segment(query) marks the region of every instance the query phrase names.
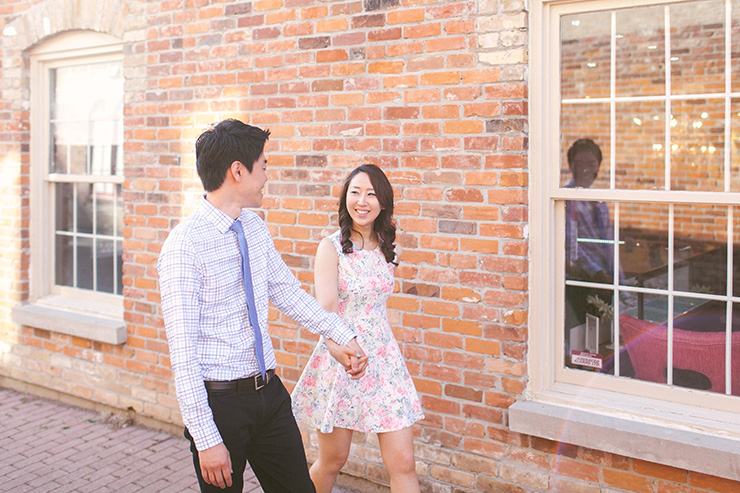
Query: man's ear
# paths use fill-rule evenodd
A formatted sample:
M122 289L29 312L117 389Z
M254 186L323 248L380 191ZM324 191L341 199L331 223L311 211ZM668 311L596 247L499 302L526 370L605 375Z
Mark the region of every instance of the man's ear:
M235 161L231 163L229 171L232 177L235 181L240 182L242 178L244 171L244 167L240 161Z

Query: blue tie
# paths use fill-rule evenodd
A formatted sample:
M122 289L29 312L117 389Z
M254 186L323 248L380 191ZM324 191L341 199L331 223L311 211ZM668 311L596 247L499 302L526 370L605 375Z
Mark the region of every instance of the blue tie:
M260 372L264 381L266 372L265 366L261 331L259 325L255 304L248 250L243 229L238 219L231 225L230 229L236 232L242 259L242 278L248 306L248 315L250 323L254 331L255 339L255 350Z

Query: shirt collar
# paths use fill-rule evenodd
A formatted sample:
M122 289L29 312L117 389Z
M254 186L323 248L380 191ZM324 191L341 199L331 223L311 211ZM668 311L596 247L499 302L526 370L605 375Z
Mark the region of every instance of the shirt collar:
M224 234L229 231L232 224L233 224L234 220L207 200L205 193L202 197L199 209L201 213L207 221L211 222L218 231L222 234ZM240 214L239 219L243 222L242 218L244 215L244 209Z

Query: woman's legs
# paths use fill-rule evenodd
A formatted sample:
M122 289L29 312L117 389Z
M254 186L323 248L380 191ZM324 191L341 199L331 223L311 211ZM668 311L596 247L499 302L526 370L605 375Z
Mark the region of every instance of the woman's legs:
M318 493L330 493L333 487L339 472L346 462L350 449L352 438L352 430L340 428L335 428L331 433L324 433L318 432L318 441L319 451L317 459L310 468L310 475Z
M418 493L420 490L418 479L415 469L415 459L413 445L413 435L410 427L400 430L391 432L379 433L378 435L382 458L390 477L390 482L391 492L396 493Z

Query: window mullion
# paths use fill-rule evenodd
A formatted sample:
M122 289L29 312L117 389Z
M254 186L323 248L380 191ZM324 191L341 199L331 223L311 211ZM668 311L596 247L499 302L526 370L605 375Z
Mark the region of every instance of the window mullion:
M665 181L664 188L667 192L671 190L671 153L672 147L671 127L672 111L671 90L671 56L670 15L670 6L664 6L665 40L665 74L666 82L665 129L665 139L666 139L664 163L664 179Z
M611 28L610 51L610 139L612 143L616 143L616 41L617 37L616 26L616 13L614 10L611 14ZM616 145L610 145L610 189L615 189L616 185Z
M614 208L613 234L614 240L614 251L613 255L614 261L613 281L612 310L613 314L612 319L612 334L614 353L614 376L621 376L620 359L617 355L621 354L619 324L618 322L620 314L620 292L619 288L621 267L620 269L620 251L619 247L620 243L620 203L616 202Z
M724 156L724 192L731 192L731 155L732 151L731 142L731 131L732 123L731 119L732 67L731 57L732 49L731 39L732 13L732 0L725 0L725 103Z
M675 213L675 208L674 204L669 204L668 235L668 250L667 289L668 293L667 322L667 366L666 370L667 384L672 386L673 382L673 333L674 311L674 253Z
M732 374L731 370L732 366L732 337L733 313L734 311L732 298L734 294L733 278L734 252L734 207L728 205L727 238L727 265L726 269L727 275L727 292L726 315L725 340L725 393L730 396L732 389Z

